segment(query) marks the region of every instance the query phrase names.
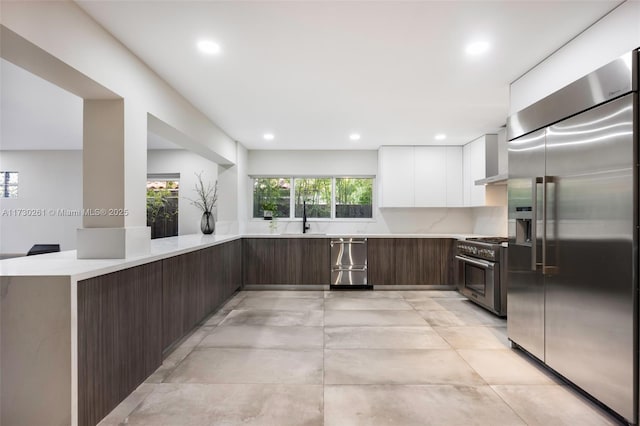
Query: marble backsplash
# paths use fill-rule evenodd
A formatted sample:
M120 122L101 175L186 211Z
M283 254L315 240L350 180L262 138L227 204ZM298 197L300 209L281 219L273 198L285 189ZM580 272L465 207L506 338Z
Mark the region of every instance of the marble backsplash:
M477 207L475 208L410 208L380 209L376 211L376 216L369 220L310 220L311 229L307 232L327 234L431 234L436 233L479 234L497 236L506 236L506 207ZM255 219L247 222L243 233L250 234L279 233L296 234L302 232L302 225L300 220L289 220L277 219L275 227L270 221Z

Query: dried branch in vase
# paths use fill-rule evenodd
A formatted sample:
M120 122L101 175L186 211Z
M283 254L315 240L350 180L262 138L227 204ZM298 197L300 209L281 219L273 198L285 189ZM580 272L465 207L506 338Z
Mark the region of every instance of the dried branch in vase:
M203 172L195 173L197 177L197 181L195 185L195 190L198 196L198 199L193 199L187 198L191 204L197 207L204 212L212 212L217 202L218 183L217 180L213 184L209 182L205 185L202 178Z

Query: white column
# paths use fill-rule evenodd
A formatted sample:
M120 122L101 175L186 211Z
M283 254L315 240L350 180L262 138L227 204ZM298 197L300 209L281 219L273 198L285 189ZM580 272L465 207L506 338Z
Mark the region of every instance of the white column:
M77 258L124 258L149 252L150 231L146 224L145 186L146 182L146 113L131 103L121 99L97 100L85 99L83 115L83 228L78 230Z

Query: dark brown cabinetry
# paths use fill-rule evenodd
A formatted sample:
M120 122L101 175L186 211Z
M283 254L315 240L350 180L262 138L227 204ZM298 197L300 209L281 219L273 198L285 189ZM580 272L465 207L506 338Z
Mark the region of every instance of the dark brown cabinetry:
M164 351L179 340L234 293L241 285L242 240L234 241L78 282L78 413L79 425L95 425L161 365Z
M78 282L78 417L80 425L95 425L152 373L161 364L164 352L177 342L233 294L243 284L326 285L330 283L330 240L326 238L248 238L234 241ZM387 238L368 238L369 282L374 285L453 285L453 239Z
M241 240L231 242L163 260L163 277L162 281L163 293L163 349L166 349L181 338L210 313L217 308L237 289L241 286Z
M78 424L83 425L95 425L152 373L162 362L162 266L160 261L77 282L78 283Z
M307 239L302 239L298 240L300 245L301 276L300 281L301 284L315 284L317 285L330 283L330 240L322 238L311 238Z
M454 285L454 265L453 261L454 239L441 238L369 238L368 243L368 253L369 283L374 285Z
M368 267L368 283L374 285L394 285L396 281L395 253L396 239L392 238L368 238L368 257L367 261Z
M307 284L328 285L330 281L329 239L323 238L248 238L243 240L243 284L266 285L270 284L291 285L302 285Z

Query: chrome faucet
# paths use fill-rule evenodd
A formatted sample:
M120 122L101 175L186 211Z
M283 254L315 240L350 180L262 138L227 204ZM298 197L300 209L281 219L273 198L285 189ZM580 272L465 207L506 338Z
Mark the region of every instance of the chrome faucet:
M302 232L305 233L306 233L306 231L310 229L310 225L307 222L306 205L306 201L303 201L303 223L302 221L303 227Z

